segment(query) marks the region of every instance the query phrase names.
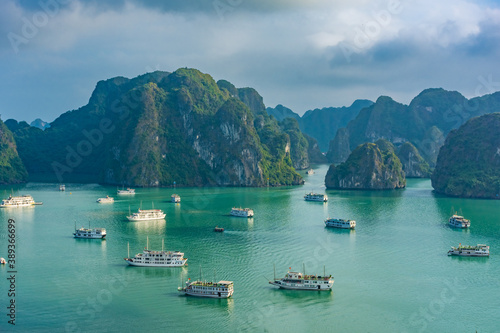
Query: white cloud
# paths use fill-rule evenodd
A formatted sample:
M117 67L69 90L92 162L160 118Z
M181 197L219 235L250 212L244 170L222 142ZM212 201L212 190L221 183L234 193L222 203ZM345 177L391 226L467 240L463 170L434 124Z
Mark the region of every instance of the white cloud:
M312 3L295 0L272 2L242 2L220 18L213 7L205 5L204 10L169 10L162 4L142 6L130 1L123 6L101 8L101 3L76 1L61 7L58 13L48 21L28 43L20 45L18 54L14 54L9 44L0 44L4 58L0 68L4 74L0 89L4 94L0 100L1 113L11 117L36 118L35 112L47 113L46 119L52 119L65 110L79 107L86 103L97 80L119 75L131 77L152 69L171 71L184 66L197 68L219 79L227 79L237 86L252 86L260 92L269 106L281 103L300 113L313 107L348 105L356 98L376 98L380 93L403 98L416 95L421 89L442 85L448 88L461 90L456 81L471 82L487 68L494 75L500 75L496 65L496 45L482 53L482 62L478 63L466 48L475 43L491 43L500 39L494 32L500 25L500 10L466 0L420 1L402 1L395 11L390 1L335 1L317 0ZM23 17L29 18L40 9L35 5L29 8L21 8L12 0L0 4L1 32L20 31ZM358 47L348 62L340 50L341 43ZM361 46L355 43L360 34L368 35L369 41ZM21 90L31 95L31 99L22 98ZM457 80L458 73L462 73L462 80Z

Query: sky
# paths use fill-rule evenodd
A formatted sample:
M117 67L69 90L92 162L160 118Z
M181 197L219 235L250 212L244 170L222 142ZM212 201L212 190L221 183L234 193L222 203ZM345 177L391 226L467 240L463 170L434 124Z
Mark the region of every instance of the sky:
M52 121L64 112L86 105L97 82L116 76L133 77L156 70L172 72L181 67L195 68L212 76L215 80L226 79L238 87L253 87L263 96L265 105L271 107L282 104L301 114L310 109L334 106L349 106L356 99L376 100L382 94L406 104L424 89L439 87L460 92L468 98L500 90L500 3L496 1L444 0L312 0L308 1L290 0L152 0L148 1L108 0L1 0L0 6L0 112L2 121L11 118L30 122L36 118Z

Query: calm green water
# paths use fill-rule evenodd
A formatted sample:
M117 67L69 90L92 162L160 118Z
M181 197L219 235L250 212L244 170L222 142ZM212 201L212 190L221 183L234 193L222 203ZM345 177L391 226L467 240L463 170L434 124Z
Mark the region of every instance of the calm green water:
M95 200L107 194L115 196L116 188L93 185L66 184L67 192L59 192L57 184L31 183L13 190L23 194L30 194L44 205L31 208L0 210L0 256L7 257L7 220L14 217L17 226L16 327L7 323L7 266L0 267L0 331L81 332L235 332L300 332L309 331L350 332L497 332L500 326L500 230L498 201L455 199L434 195L429 180L410 180L405 190L388 192L328 191L329 203L304 202L303 195L309 191L324 192L324 176L328 166L318 166L315 175L305 176L306 184L301 187L273 188L206 188L174 189L182 198L182 204L169 203L173 189L138 189L135 197L120 197L111 205L96 204ZM273 263L278 276L284 275L289 267L300 271L305 264L307 273L330 274L335 276L333 292L287 291L274 289L267 282L273 275ZM165 249L184 251L190 265L185 268L150 268L130 267L124 262L129 242L131 254L139 253L145 246L148 235L151 249L161 249L161 241L165 238ZM198 279L201 265L204 279L233 280L235 285L234 298L225 300L195 298L179 295L177 289L188 277ZM486 243L491 246L491 258L455 258L446 256L449 246L460 244ZM168 214L165 221L127 222L125 216L140 206L160 208ZM79 240L72 237L75 221L78 226L105 227L108 234L107 240ZM446 224L453 206L472 221L471 229L466 231L450 229ZM323 220L329 217L351 218L357 221L356 231L325 229ZM227 216L233 205L253 208L257 216L249 220ZM12 187L0 189L1 197L7 197ZM216 225L227 229L223 234L212 232Z

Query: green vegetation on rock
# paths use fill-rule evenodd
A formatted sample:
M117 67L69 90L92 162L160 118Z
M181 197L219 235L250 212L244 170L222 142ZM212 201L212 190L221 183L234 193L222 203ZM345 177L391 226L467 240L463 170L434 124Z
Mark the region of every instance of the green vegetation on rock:
M404 188L406 183L405 175L402 169L402 164L394 152L394 146L389 142L385 140L380 140L375 143L366 143L358 146L350 155L346 161L336 166L332 164L327 173L325 179L325 184L327 188L334 189L365 189L378 190Z
M28 174L18 154L16 145L12 133L4 123L0 119L0 184L6 184L26 182Z
M500 198L500 113L493 113L471 119L458 129L450 132L440 150L436 166L431 178L433 186L436 192L451 196L469 198Z
M293 167L289 149L290 136L282 131L276 121L267 115L261 96L252 88L237 89L230 83L222 80L216 83L211 76L194 69L182 68L172 73L160 72L149 73L132 79L120 77L98 82L88 104L77 110L67 112L59 117L44 131L24 123L10 122L11 128L18 143L20 155L26 166L31 178L55 181L80 181L133 186L169 186L175 183L181 186L221 185L226 186L265 186L268 182L272 185L289 185L302 183L302 179Z

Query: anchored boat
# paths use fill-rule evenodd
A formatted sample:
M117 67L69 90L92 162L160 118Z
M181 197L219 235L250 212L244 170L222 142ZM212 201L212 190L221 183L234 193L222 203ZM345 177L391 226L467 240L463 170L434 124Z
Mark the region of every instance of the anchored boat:
M171 202L176 203L180 203L181 201L181 199L179 195L177 194L172 194L171 197Z
M465 256L480 257L489 256L489 249L490 247L484 244L478 244L475 246L470 246L466 245L462 246L460 243L458 247L453 247L448 251L448 255L451 256Z
M247 218L252 217L254 216L254 212L252 209L248 208L237 208L233 207L230 214L233 216L240 217L245 217Z
M356 221L352 220L348 220L333 218L331 218L324 221L327 228L328 227L338 228L347 229L354 229L356 225Z
M147 245L143 252L144 253L137 253L134 257L130 257L129 245L128 248L128 257L123 259L131 266L154 267L179 267L187 265L187 258L184 258L184 253L177 251L164 251L164 244L162 239L162 251L153 251L148 249L149 245L148 237L147 240Z
M460 216L455 214L450 217L449 222L450 226L460 228L469 228L470 226L470 220L466 219L462 216Z
M14 197L10 194L9 198L2 200L1 204L0 205L1 208L20 207L25 207L29 206L38 205L42 203L36 203L31 195L25 195Z
M73 234L75 238L98 239L104 239L106 236L106 229L102 228L97 228L89 229L85 228L81 227L83 228L77 229L75 227L75 231Z
M327 195L310 192L304 196L304 198L306 201L310 201L327 202L328 200L328 199Z
M278 279L277 280L275 276L273 281L269 281L269 284L276 286L282 289L307 290L331 290L334 282L334 278L330 275L323 274L323 276L311 275L307 275L300 272L296 272L288 271L284 278Z
M117 194L124 195L134 195L135 193L135 189L127 188L128 189L117 190Z

